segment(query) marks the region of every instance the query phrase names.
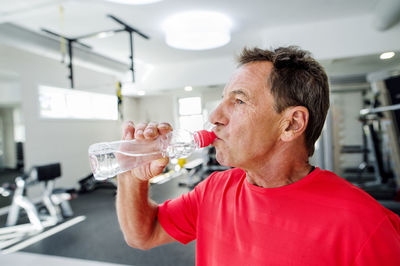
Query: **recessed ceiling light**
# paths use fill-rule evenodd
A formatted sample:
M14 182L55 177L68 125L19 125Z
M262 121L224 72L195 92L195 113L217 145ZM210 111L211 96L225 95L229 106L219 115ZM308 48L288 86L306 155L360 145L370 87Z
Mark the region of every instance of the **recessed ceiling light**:
M381 61L382 60L389 59L393 57L394 57L395 53L393 52L384 52L386 53L382 53L380 56Z
M134 5L142 5L154 3L162 1L163 0L107 0L105 1L117 3L119 4Z
M230 32L232 24L231 20L225 15L217 12L207 11L190 11L176 14L166 19L163 24L163 28L166 36L166 42L169 46L180 49L193 50L202 50L216 48L224 45L230 42Z
M188 92L193 90L194 89L190 86L185 86L184 89L185 91L189 91Z
M107 38L114 35L116 33L112 31L105 31L107 32L102 32L97 34L97 37L101 39L103 38Z
M122 84L121 93L124 96L143 96L147 93L143 90L139 90L137 87L136 83L128 82Z

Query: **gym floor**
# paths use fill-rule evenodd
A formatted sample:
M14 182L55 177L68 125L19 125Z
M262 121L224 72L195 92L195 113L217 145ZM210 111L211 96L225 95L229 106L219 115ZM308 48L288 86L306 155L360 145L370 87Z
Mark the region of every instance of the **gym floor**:
M86 219L68 228L32 244L14 253L5 255L0 253L0 265L37 265L46 266L50 265L67 266L71 265L91 266L98 265L102 266L113 265L175 265L195 265L195 242L184 245L177 243L172 243L146 251L137 250L129 247L125 243L117 221L115 206L115 189L104 187L89 193L81 194L70 203L74 212L74 217L85 216ZM186 179L184 175L162 184L153 184L151 190L151 196L155 201L160 203L188 192L188 188L179 186L178 183ZM385 206L400 215L400 202L386 201L380 201ZM0 220L0 227L4 226L6 215L1 215Z
M177 243L172 243L146 251L137 250L128 246L125 242L117 220L115 206L115 189L100 188L92 192L80 195L75 199L71 201L71 206L74 212L74 216L86 216L85 220L12 254L0 255L0 265L56 265L60 266L67 265L104 265L92 262L99 262L130 265L195 265L195 242L184 245ZM179 182L184 180L185 176L181 176L162 184L153 184L151 190L151 197L158 203L178 196L189 191L189 188L177 186ZM4 225L6 218L4 214L0 219L0 226ZM31 263L38 260L39 264Z

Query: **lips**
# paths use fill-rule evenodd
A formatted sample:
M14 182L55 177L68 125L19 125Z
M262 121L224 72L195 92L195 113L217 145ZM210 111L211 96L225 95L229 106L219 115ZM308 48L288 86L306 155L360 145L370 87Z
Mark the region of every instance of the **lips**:
M221 136L216 132L214 130L214 132L216 136L216 140L215 138L214 143L219 140L223 140L219 137Z
M215 126L217 127L213 128L213 130L212 130L216 137L216 138L213 143L213 145L214 145L216 141L223 141L222 136L223 138L223 134L221 133L223 133L221 129L223 129L219 126Z
M219 136L219 134L215 131L213 130L214 135L215 133L216 139L220 139Z

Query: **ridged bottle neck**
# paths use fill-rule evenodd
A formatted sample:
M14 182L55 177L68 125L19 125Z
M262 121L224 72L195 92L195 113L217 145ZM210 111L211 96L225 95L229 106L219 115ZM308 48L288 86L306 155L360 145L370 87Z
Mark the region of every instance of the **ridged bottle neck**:
M215 133L211 131L203 130L202 130L194 133L194 139L196 147L197 148L201 148L206 147L212 144L216 137Z

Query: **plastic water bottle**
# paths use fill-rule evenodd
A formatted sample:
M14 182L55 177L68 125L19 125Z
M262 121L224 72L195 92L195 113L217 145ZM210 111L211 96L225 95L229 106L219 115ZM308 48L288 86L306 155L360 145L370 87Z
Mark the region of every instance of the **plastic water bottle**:
M94 144L89 147L89 160L94 177L98 180L104 180L113 177L118 174L132 169L136 167L147 163L153 160L168 156L170 159L188 157L194 150L205 147L211 144L216 137L214 133L209 131L203 130L193 133L183 130L175 130L165 135L160 135L156 140L123 140L119 141L98 143Z

